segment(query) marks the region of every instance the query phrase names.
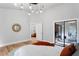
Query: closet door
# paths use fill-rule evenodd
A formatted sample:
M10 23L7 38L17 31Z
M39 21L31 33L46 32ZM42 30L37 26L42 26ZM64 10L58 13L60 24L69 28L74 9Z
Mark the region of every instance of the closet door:
M77 21L75 20L71 20L69 21L65 21L65 35L66 39L65 40L65 44L68 43L66 44L71 43L76 43L77 41Z
M64 33L65 29L64 26L64 22L56 22L55 25L55 41L56 45L63 46L64 46L64 37L65 31Z

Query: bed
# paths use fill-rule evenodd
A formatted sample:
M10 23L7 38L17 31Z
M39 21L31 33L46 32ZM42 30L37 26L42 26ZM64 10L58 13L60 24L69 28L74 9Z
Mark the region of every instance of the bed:
M14 50L9 53L9 56L70 56L74 55L72 56L78 55L79 50L78 52L74 44L71 44L64 47L58 46L52 43L45 41L36 41L32 44L26 45L18 48Z
M56 46L53 47L49 46L45 46L31 45L27 45L25 46L24 46L12 51L8 54L11 56L59 56L63 48L64 47Z

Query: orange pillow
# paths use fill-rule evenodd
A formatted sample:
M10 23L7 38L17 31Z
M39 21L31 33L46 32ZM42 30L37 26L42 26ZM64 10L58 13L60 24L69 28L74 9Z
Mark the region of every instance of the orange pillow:
M61 56L71 56L76 50L75 46L73 45L75 44L71 44L71 45L65 47L62 51L60 55Z
M75 46L74 45L73 43L70 47L72 49L70 49L72 52L72 54L77 50Z
M35 43L34 44L34 45L38 45L47 46L51 46L55 45L48 42L43 41L39 41Z

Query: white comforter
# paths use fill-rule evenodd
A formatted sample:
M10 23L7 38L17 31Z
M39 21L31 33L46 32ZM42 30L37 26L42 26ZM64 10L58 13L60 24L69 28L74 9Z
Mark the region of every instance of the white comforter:
M10 55L19 56L59 56L63 48L63 47L58 46L52 47L47 46L43 46L31 45L26 45L28 46L24 46L14 51L13 54L11 51Z

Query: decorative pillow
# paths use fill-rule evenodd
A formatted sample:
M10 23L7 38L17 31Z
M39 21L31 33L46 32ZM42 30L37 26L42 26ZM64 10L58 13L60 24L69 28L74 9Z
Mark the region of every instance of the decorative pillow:
M71 44L71 45L65 47L62 51L60 55L61 56L71 56L76 50L75 46L73 45L75 44Z
M43 41L39 41L35 43L32 44L37 45L48 46L54 46L54 44L52 43L47 42Z
M71 49L72 55L76 50L76 48L73 43L72 45L71 43L70 47L70 51Z

